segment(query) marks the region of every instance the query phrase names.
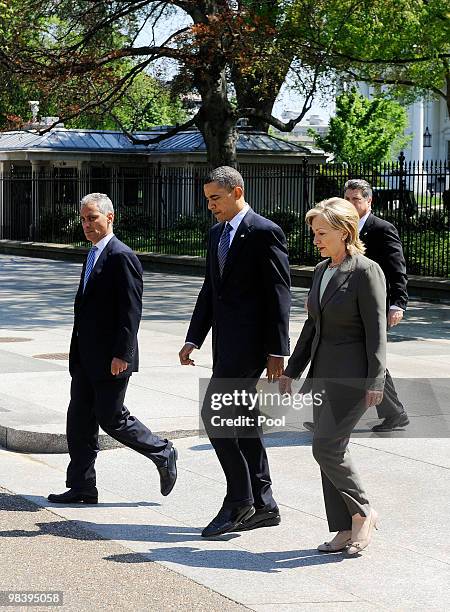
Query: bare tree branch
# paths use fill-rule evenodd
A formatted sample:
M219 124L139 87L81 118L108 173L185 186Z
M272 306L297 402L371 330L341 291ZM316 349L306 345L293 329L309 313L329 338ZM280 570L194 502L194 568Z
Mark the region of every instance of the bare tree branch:
M197 115L196 115L185 123L178 125L159 135L151 138L140 138L135 136L126 128L118 117L110 110L108 110L109 115L114 119L127 138L129 139L132 144L141 145L145 145L156 144L178 134L178 133L195 125Z
M369 83L385 85L398 85L403 86L414 87L419 88L418 84L414 81L406 79L380 78L362 76L346 68L346 73L350 76L357 81L367 82ZM447 100L447 93L437 87L427 86L426 89L431 91L440 97L442 97Z
M121 96L125 90L148 64L149 60L133 67L125 76L121 78L113 88L114 89L109 90L103 98L91 100L72 113L66 114L62 116L55 122L38 131L39 134L42 135L48 132L55 127L61 122L65 122L78 117L84 112L94 109L99 106L105 107L108 101L114 103Z
M72 52L84 47L97 32L113 24L119 19L137 11L141 8L143 8L149 4L149 0L140 0L137 2L132 4L127 7L123 8L117 12L113 13L103 20L96 23L94 27L90 28L87 32L84 33L83 38L74 45L68 48ZM85 12L89 13L89 9Z

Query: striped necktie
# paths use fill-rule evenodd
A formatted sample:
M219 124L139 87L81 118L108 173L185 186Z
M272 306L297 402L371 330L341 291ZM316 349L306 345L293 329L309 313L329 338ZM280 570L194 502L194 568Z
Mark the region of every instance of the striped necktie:
M85 271L84 275L84 279L83 292L84 292L90 275L93 269L95 260L95 254L98 249L95 245L90 250L88 254Z
M226 260L230 246L230 233L233 228L229 223L226 223L221 235L218 248L218 260L219 266L220 276L222 276Z

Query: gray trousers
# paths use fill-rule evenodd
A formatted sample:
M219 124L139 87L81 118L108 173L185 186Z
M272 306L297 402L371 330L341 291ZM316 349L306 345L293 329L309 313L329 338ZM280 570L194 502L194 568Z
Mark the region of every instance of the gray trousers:
M320 467L326 513L330 532L350 530L352 525L352 515L358 513L364 516L368 515L370 508L368 500L359 476L353 463L348 446L351 432L365 411L365 393L358 384L354 387L350 384L336 384L324 381L318 385L315 379L316 390L322 389L321 400L314 402L313 414L314 422L314 435L312 445L313 455Z

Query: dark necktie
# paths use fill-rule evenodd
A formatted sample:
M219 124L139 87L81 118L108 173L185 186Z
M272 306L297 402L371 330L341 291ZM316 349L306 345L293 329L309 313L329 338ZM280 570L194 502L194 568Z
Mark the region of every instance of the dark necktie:
M90 275L94 266L95 258L95 254L97 250L98 250L96 246L93 246L90 250L88 254L85 271L84 276L84 278L83 293L84 291Z
M233 228L229 223L226 223L221 235L218 248L218 262L219 266L220 276L222 276L226 260L230 246L230 233Z

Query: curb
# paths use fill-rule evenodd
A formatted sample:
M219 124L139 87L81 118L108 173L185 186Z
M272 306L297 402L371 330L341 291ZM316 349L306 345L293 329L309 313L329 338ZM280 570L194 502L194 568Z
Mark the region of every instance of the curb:
M89 248L58 244L18 241L0 239L0 254L4 254L80 262L84 261ZM199 256L177 255L170 255L155 253L136 252L143 266L147 271L160 272L165 272L203 276L205 267L206 259ZM450 301L450 279L439 277L426 277L412 275L408 277L408 291L411 296L445 303ZM309 288L314 266L293 265L291 269L292 286Z
M17 429L10 427L0 425L0 447L10 451L25 453L48 454L61 454L68 453L67 439L65 434L38 432ZM168 439L172 440L182 438L200 436L200 430L176 430L169 432L152 432L156 435L164 439ZM99 450L106 450L123 447L122 444L105 433L99 433Z

